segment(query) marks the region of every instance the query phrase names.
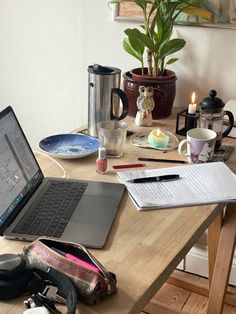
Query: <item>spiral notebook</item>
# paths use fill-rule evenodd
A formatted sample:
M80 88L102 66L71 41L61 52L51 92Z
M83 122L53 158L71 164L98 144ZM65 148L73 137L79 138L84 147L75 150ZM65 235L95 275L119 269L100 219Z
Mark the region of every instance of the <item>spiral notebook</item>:
M118 172L117 175L120 181L125 184L132 199L139 210L166 208L188 206L194 205L209 204L231 202L236 202L236 175L222 162L211 162L213 163L195 164L168 168L128 171ZM127 180L144 177L166 175L170 174L178 174L180 179L173 181L160 182L142 183L129 183Z

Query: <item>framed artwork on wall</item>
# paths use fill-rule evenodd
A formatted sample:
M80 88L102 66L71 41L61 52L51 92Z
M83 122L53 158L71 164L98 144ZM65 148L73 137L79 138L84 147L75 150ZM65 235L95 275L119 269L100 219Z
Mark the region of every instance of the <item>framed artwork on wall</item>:
M185 13L181 13L177 19L176 24L180 25L213 27L224 28L229 28L236 29L236 0L201 0L202 7L214 13L214 23L208 23L204 20L200 18L195 17L186 15ZM133 3L123 2L123 3L112 5L113 17L114 20L133 21L142 21L142 11L137 5Z

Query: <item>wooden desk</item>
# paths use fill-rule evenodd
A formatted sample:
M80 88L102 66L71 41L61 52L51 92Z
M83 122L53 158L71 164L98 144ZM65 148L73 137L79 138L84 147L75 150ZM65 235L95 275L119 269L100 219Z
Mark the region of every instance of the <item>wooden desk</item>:
M76 313L139 313L168 278L179 263L197 241L203 232L211 225L210 241L212 250L210 263L214 264L215 253L218 244L217 237L213 236L219 232L217 217L221 214L224 205L212 205L187 207L141 212L136 209L126 191L105 246L102 250L94 249L90 250L98 260L117 275L118 281L118 292L98 305L90 306L80 304ZM124 156L118 160L108 159L109 172L105 175L98 175L95 170L95 161L97 153L83 159L69 160L59 160L66 170L70 178L117 182L116 171L112 169L112 164L133 162L137 161L137 156L145 156L159 158L179 158L176 151L165 153L156 150L144 149L132 146L128 138L124 151ZM24 308L23 303L25 296L14 301L0 302L0 313L22 313ZM21 252L25 243L0 238L0 253ZM47 158L39 155L38 159L46 176L61 176L61 170ZM169 119L158 121L158 127L175 132L175 114ZM149 162L146 168L172 167L176 164L154 163ZM235 153L228 163L232 169L236 169L235 160ZM223 142L236 144L234 140L227 139ZM139 128L140 132L149 128ZM130 122L128 127L132 129Z

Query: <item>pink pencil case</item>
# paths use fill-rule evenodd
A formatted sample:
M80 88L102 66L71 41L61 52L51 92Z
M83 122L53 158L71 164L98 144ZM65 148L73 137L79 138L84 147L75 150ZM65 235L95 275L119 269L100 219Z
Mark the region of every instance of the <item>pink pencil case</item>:
M69 277L74 284L77 291L78 298L86 303L93 304L97 303L106 298L110 295L116 292L116 278L115 274L109 271L83 246L79 244L53 240L46 238L39 238L23 248L23 253L28 259L30 264L34 267L51 267L63 273Z

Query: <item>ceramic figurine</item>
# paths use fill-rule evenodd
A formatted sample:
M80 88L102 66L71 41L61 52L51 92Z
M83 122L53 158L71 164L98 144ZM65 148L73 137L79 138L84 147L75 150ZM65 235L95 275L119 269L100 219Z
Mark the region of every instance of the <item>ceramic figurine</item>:
M136 125L141 126L152 126L153 122L152 116L152 112L154 108L155 104L153 98L154 90L153 92L153 87L148 87L140 86L139 89L139 95L136 102L138 110L136 115L135 120Z

